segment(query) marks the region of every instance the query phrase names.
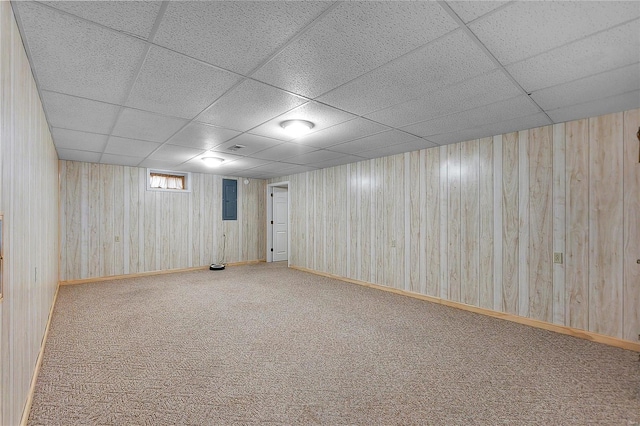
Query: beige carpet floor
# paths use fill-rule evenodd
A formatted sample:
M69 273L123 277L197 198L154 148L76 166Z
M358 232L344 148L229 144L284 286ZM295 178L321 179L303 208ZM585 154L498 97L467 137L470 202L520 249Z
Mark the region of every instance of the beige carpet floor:
M30 425L144 424L215 425L254 424L464 425L527 424L552 425L640 425L640 364L636 353L447 307L292 270L281 264L259 264L216 271L201 271L61 287L55 309L29 420Z

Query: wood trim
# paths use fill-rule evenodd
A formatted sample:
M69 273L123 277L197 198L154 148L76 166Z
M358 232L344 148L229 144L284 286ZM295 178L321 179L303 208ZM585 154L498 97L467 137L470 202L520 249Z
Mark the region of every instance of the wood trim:
M53 314L57 299L60 286L58 285L56 289L49 313L48 319L43 337L41 343L38 356L32 378L25 405L23 411L20 426L26 426L27 424L32 404L35 391L35 387L41 366L43 360L45 347L49 332Z
M371 288L414 298L447 306L492 317L563 334L636 352L640 352L640 343L633 342L588 331L550 323L542 321L474 306L408 291L339 276L302 267L292 266L289 268L305 272Z
M204 270L208 269L210 266L201 266L197 267L152 271L130 274L108 276L102 277L96 277L74 280L60 281L59 284L63 286L107 281L141 277L158 275ZM267 261L264 259L260 259L258 260L244 261L238 262L226 263L225 267L234 266L238 266L261 263Z

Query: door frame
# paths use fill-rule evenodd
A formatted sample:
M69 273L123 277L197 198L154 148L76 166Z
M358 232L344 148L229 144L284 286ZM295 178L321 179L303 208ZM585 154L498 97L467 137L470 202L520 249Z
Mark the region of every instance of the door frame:
M285 188L287 189L287 205L288 209L287 220L287 265L290 266L291 247L290 230L291 206L291 199L290 194L289 181L276 182L278 183L267 184L266 192L267 190L266 199L267 197L266 210L267 208L266 217L267 234L266 251L266 262L273 262L273 254L271 250L273 242L273 226L271 222L273 218L273 198L272 196L274 187Z

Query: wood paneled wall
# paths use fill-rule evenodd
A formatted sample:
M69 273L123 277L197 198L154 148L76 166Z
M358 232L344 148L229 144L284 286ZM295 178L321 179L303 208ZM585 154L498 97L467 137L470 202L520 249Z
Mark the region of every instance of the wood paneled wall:
M0 209L4 214L4 230L3 234L4 256L3 266L4 298L0 304L0 425L18 425L21 420L57 286L59 249L58 240L58 162L37 90L9 2L0 2Z
M192 173L192 191L181 193L162 191L147 191L146 186L146 169L140 168L67 161L60 161L61 186L61 266L60 277L62 281L202 266L220 262L239 262L265 259L266 240L265 235L266 214L265 210L266 184L264 180L249 179L249 184L243 184L244 178L238 181L238 221L222 221L221 176Z
M640 110L634 110L502 135L274 179L273 181L290 180L291 212L291 264L305 268L585 330L636 342L640 329L640 249L640 164L638 160L638 142L635 133L640 125ZM553 263L553 252L563 253L564 264Z

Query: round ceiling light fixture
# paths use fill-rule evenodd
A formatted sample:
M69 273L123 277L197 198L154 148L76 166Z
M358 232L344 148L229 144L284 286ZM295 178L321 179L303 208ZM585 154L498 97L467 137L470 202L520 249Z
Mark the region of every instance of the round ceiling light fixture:
M295 137L301 136L309 132L314 126L312 122L304 120L286 120L281 123L281 127L291 135Z
M218 157L206 156L207 157L202 157L202 161L209 167L215 167L221 165L224 161L224 159Z

